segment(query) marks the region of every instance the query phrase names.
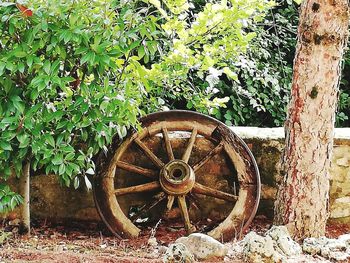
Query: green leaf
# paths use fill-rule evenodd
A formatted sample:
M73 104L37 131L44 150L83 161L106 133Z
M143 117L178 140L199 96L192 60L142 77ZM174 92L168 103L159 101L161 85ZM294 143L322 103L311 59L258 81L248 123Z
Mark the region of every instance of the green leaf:
M61 178L62 178L64 183L68 188L70 185L70 179L67 174L63 174Z
M7 62L6 65L6 69L8 69L10 71L14 71L15 67L15 65L10 62Z
M68 124L68 121L60 121L57 126L57 129L60 129L64 127Z
M52 156L53 155L53 151L51 150L45 149L43 156L44 159L46 159Z
M95 60L95 53L91 51L90 51L85 55L83 56L81 60L81 64L83 64L87 62L90 62L88 63L93 64Z
M44 19L43 18L41 27L43 31L47 31L48 29L48 24L46 20Z
M60 60L56 60L56 61L52 63L51 70L51 71L53 74L57 74L59 69L60 64Z
M23 142L27 144L23 144L21 145L20 143L20 149L18 153L18 156L16 156L23 159L26 155L28 153L28 149L27 147L29 144L29 137L27 141L25 141ZM21 147L22 146L24 147Z
M145 53L145 50L143 45L141 45L140 47L139 45L138 52L138 56L140 59L144 57Z
M48 74L49 76L51 67L51 62L48 60L47 59L44 63L43 68L47 75Z
M30 136L29 138L28 134L24 133L19 133L21 134L17 134L17 137L16 135L18 141L20 142L19 148L25 148L29 145L30 141Z
M138 41L136 41L132 42L130 46L129 45L129 50L135 49L134 48L139 46L141 42L139 39Z
M57 165L61 165L63 163L63 159L62 155L58 154L51 160L51 162L52 164Z
M74 179L74 188L77 189L78 189L79 185L80 185L80 181L77 175Z
M18 204L16 199L15 196L12 196L10 204L10 210L13 210Z
M68 153L65 157L64 159L68 161L72 160L74 158L75 154L74 152L70 152L72 153Z
M80 155L77 157L77 161L84 161L85 160L85 156L84 155Z
M0 62L0 77L4 72L4 70L6 66L6 63L5 63L1 61Z
M30 55L29 57L28 55L26 61L29 68L32 66L33 62L33 56Z
M59 170L59 175L61 175L65 173L66 169L66 167L64 163L62 163L61 165L60 163Z
M146 53L144 57L144 62L147 64L149 61L149 55Z
M19 70L22 74L24 72L25 68L25 67L24 63L21 62L19 63L17 69L18 67L18 72Z
M80 171L80 166L74 163L71 162L68 164L72 169L73 170L79 173Z
M11 168L9 167L5 167L4 172L4 173L6 177L10 177L12 174Z
M11 151L12 149L11 144L8 142L4 141L0 141L0 147L1 149Z
M227 120L231 121L232 119L232 118L231 114L227 112L224 116L226 120Z
M36 104L38 105L33 106L25 113L25 117L28 118L34 117L32 116L43 106L40 104Z
M25 137L27 138L21 142L19 146L19 148L23 149L24 148L28 147L28 146L30 142L30 138L29 137Z
M14 56L16 56L18 58L22 58L27 56L27 53L21 50L17 50L15 51L14 52Z
M53 147L55 147L55 141L52 135L46 135L45 139L46 143L47 143Z
M23 113L25 108L25 106L21 99L17 96L12 97L10 98L15 108L21 113Z

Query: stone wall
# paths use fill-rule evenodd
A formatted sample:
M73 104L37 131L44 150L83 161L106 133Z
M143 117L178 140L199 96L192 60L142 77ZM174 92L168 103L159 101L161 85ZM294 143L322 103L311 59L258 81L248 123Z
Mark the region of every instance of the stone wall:
M92 193L83 187L77 190L61 186L53 175L47 175L43 176L33 176L31 183L31 206L32 216L38 218L47 218L57 220L68 220L72 219L85 220L100 220L94 204ZM257 161L261 176L262 188L262 195L258 213L262 213L271 217L273 216L273 204L276 191L276 181L278 181L277 167L284 144L284 132L282 128L233 127L233 131L241 137L248 145L251 149ZM350 128L336 129L332 162L330 172L331 176L330 205L331 219L335 219L350 222ZM9 183L13 186L17 184L16 179Z
M267 128L245 127L233 127L233 131L242 138L250 147L257 161L261 176L262 190L261 202L259 208L259 213L266 213L271 216L273 215L273 204L275 195L277 191L276 184L278 180L278 172L277 174L278 165L284 145L284 132L283 128ZM350 128L336 128L332 160L330 171L330 219L334 219L343 221L350 222Z

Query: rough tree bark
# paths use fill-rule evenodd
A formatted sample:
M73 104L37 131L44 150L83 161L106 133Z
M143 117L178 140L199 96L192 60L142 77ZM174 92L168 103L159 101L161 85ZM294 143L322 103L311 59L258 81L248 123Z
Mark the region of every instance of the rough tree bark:
M294 64L291 97L285 129L286 137L286 145L282 159L281 174L283 178L278 191L275 206L275 224L287 225L296 239L301 239L307 237L324 235L326 223L328 216L328 207L329 177L328 172L333 145L333 135L342 57L346 45L349 19L349 0L304 0L301 6L300 20L298 30L298 40Z
M23 168L22 174L19 180L20 180L19 183L20 187L19 191L23 198L24 199L20 209L20 233L23 234L30 234L30 163L26 162Z

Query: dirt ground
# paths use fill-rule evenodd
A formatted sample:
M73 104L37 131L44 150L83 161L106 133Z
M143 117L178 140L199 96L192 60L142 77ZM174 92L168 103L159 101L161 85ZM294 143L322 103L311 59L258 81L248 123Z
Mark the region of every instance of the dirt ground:
M102 223L86 222L53 223L46 221L39 221L33 222L32 234L30 237L26 236L20 236L17 232L17 228L9 225L5 220L0 228L0 233L11 233L11 235L0 247L0 262L67 262L71 263L78 262L162 262L162 254L168 245L184 234L184 229L179 225L172 225L160 224L158 228L154 229L150 227L144 230L139 238L135 239L119 239L110 235ZM272 222L264 216L257 216L253 222L250 229L262 234L270 227ZM327 237L337 237L342 234L346 233L350 233L350 226L338 223L331 223L327 229ZM158 240L158 246L154 247L148 245L148 240L153 234ZM232 256L225 258L225 262L242 262L242 258ZM223 261L223 259L219 259L205 262L216 262Z

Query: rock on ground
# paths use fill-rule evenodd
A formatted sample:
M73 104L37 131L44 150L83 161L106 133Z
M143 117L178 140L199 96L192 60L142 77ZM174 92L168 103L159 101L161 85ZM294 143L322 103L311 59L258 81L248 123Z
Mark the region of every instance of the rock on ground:
M158 245L157 239L155 237L151 237L147 240L147 244L152 247L157 247Z
M256 263L261 263L286 262L288 257L296 256L301 254L302 250L298 243L294 242L291 238L286 227L284 226L273 226L266 234L265 236L261 236L253 232L247 234L243 241L243 252L245 260L249 262Z
M193 255L184 244L180 243L174 243L169 246L164 255L163 260L164 263L189 263L194 262L194 257Z
M300 245L297 242L293 241L286 227L284 226L273 226L271 229L266 232L266 235L271 237L274 241L274 249L280 254L288 257L301 254L302 253L302 249Z
M338 239L333 239L324 237L316 238L306 238L303 243L303 251L312 255L321 255L321 256L331 260L344 261L350 258L350 234L340 236Z
M243 249L244 259L249 262L264 263L268 263L279 262L281 259L280 255L274 249L273 239L269 236L264 237L259 235L254 232L250 232L245 236L243 244L244 248Z
M186 237L181 237L174 242L177 244L181 243L185 245L194 256L197 259L203 260L218 257L224 257L228 252L228 247L227 247L218 241L211 237L207 235L199 233L194 233Z

